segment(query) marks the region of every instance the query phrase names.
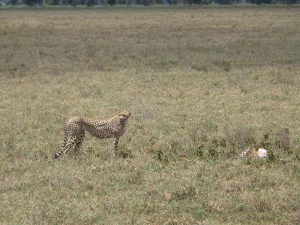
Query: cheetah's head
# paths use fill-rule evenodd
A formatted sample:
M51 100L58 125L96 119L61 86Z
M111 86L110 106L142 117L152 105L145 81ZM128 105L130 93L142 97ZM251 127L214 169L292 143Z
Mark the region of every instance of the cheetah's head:
M129 117L130 117L131 113L127 111L123 111L118 114L118 115L121 122L126 122Z

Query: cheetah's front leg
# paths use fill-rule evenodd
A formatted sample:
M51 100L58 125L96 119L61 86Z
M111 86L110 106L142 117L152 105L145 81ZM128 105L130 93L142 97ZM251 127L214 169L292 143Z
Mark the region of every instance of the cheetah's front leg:
M118 150L118 147L119 137L116 137L114 143L114 149L113 149L116 154Z

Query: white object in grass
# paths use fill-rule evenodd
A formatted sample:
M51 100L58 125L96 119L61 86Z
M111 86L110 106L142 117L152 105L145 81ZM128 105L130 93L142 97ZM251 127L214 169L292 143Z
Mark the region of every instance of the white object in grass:
M263 148L259 148L257 151L257 157L262 158L268 158L268 150L267 150Z
M251 148L247 149L240 154L241 157L248 156L250 156L256 158L268 158L268 150L267 150L263 148L255 149L257 148L252 148L250 149Z

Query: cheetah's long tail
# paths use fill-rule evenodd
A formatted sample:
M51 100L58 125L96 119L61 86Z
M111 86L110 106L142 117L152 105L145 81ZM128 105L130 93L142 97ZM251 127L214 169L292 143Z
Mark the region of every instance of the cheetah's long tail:
M58 152L54 154L54 159L56 159L62 155L63 153L63 151L62 150L58 151Z
M64 148L66 146L68 138L67 125L67 123L64 127L64 138L63 143L61 148Z
M67 125L65 125L64 130L64 138L63 143L61 147L61 150L55 153L54 155L54 159L56 159L61 156L64 152L64 150L66 147L68 139L67 130Z

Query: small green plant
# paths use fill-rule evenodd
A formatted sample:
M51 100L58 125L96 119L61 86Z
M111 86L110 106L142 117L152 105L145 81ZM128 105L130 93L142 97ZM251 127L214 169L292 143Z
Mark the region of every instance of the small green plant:
M270 149L272 146L272 142L270 133L266 132L267 133L264 133L262 140L260 142L260 147L262 147L266 149Z
M196 150L196 154L198 158L203 158L204 154L204 145L201 145L197 147Z
M211 146L209 147L208 148L208 152L207 153L208 157L215 158L219 155L219 153L217 149Z
M157 150L159 151L156 151L156 155L155 155L158 161L162 161L163 159L163 152L161 150Z
M268 159L267 157L268 162L274 162L279 158L277 157L276 156L272 150L268 150Z

